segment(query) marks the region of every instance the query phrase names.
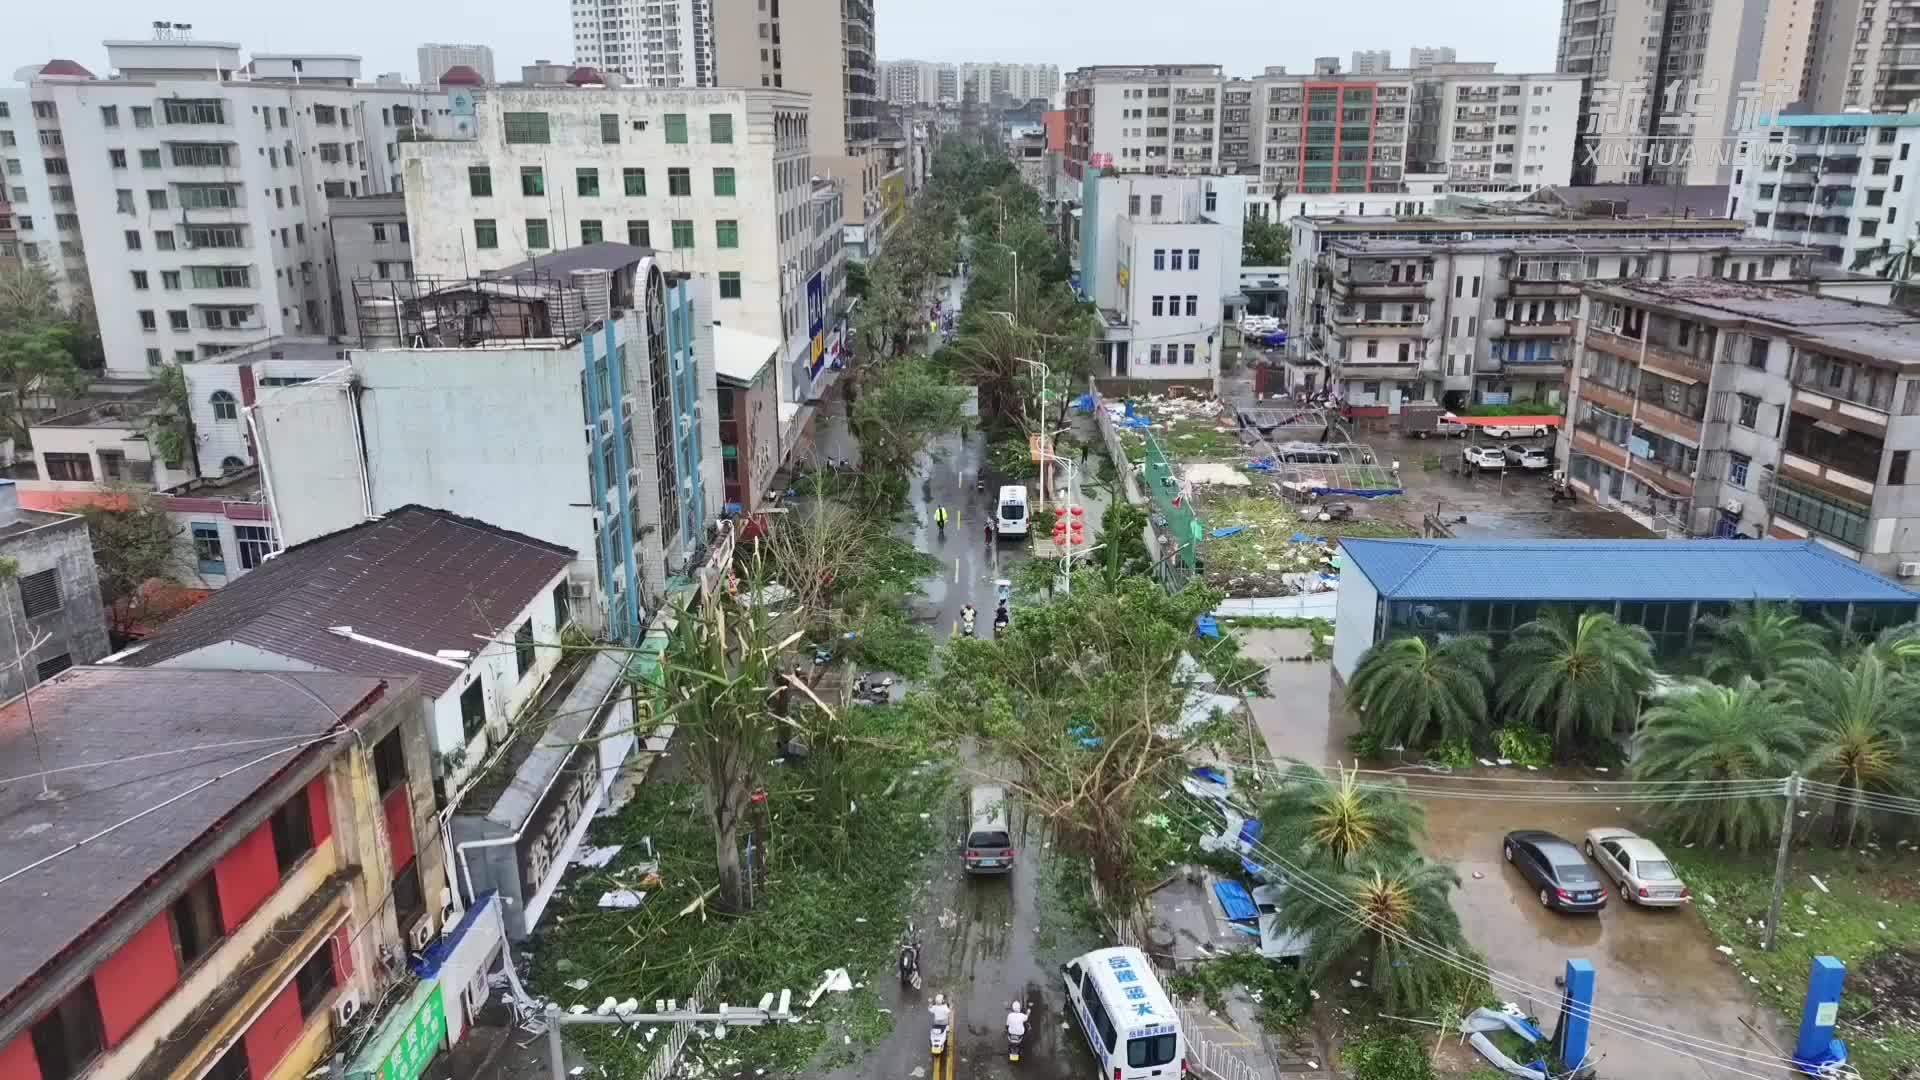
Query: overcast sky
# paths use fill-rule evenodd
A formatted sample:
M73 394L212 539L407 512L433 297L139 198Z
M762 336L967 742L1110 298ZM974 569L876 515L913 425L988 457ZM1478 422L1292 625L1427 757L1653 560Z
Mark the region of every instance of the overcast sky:
M1357 48L1391 48L1400 64L1412 45L1454 45L1463 60L1494 60L1505 71L1551 71L1561 4L1542 0L1502 6L1478 0L1374 0L1273 3L1246 0L877 0L879 48L883 59L1049 61L1065 69L1092 63L1221 63L1235 75L1253 75L1270 63L1305 72L1316 54L1347 58ZM238 41L247 52L344 52L362 55L367 78L387 70L416 75L415 45L428 40L491 44L503 78L534 59L571 60L570 8L567 0L431 0L427 4L374 0L329 0L319 3L263 3L258 0L194 0L177 3L123 0L15 0L0 42L0 76L59 55L106 75L104 37L145 38L155 18L189 22L200 39Z

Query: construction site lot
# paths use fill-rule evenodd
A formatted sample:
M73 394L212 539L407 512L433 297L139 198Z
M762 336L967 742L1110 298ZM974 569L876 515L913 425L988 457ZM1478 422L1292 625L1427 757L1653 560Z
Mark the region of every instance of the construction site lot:
M1161 397L1157 395L1127 400L1132 415L1115 415L1115 428L1130 464L1139 465L1146 458L1146 433L1149 429L1170 457L1180 462L1241 462L1250 456L1232 409L1219 399Z
M1290 503L1271 492L1272 481L1255 474L1248 486L1192 483L1194 507L1206 530L1198 551L1207 583L1237 598L1292 595L1324 589L1326 577L1336 575L1336 543L1340 537L1411 537L1419 534L1402 519L1408 510L1402 497L1343 500L1354 512L1345 520L1320 522L1321 505Z

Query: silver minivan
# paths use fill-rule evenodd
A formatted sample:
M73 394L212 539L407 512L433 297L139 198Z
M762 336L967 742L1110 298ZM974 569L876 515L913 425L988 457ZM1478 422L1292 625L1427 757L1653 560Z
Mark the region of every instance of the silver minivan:
M971 788L969 806L969 826L963 853L963 866L967 872L981 874L1004 874L1012 871L1017 853L1012 843L1006 790L1000 786L983 784Z

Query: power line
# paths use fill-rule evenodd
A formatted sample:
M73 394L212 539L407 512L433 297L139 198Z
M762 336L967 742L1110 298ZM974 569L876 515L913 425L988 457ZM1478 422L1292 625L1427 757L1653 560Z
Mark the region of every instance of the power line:
M238 740L192 746L106 760L102 760L27 773L0 779L0 786L16 782L75 771L93 770L174 755L217 750L271 743L294 742L309 738L306 736L277 736Z

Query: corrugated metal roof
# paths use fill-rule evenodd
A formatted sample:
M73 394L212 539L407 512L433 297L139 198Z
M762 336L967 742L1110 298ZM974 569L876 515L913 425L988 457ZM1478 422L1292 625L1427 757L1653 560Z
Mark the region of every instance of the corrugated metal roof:
M1366 576L1383 598L1412 600L1647 601L1723 601L1890 602L1920 603L1920 595L1879 576L1812 541L1666 540L1558 540L1498 541L1349 539L1341 541L1348 566Z
M430 655L442 650L481 651L482 636L498 639L512 635L512 620L547 591L575 556L572 550L436 509L408 506L369 523L324 536L282 552L159 629L123 662L133 666L155 666L221 642L234 641L336 673L415 675L428 698L442 694L461 673L453 667L329 632L328 627L347 626L359 635Z

